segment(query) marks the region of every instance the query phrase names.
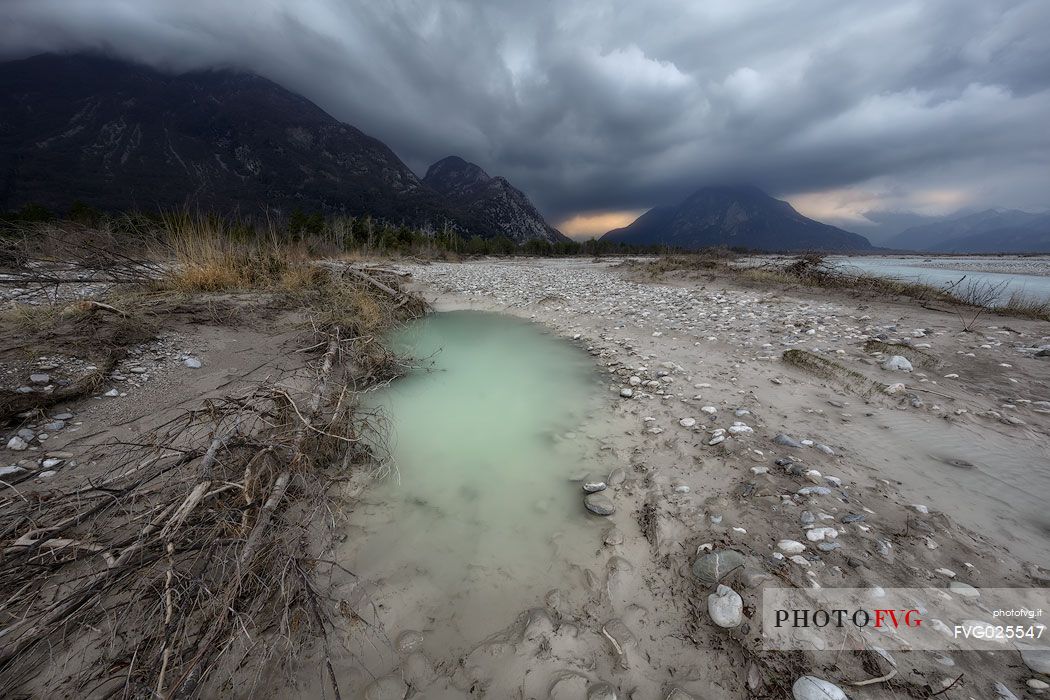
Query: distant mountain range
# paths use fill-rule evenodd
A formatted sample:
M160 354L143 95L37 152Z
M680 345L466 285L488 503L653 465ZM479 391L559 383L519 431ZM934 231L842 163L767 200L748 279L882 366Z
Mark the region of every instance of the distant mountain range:
M479 167L473 187L452 193L441 174L455 169L439 166L427 183L416 176L384 143L331 116L311 102L260 76L221 70L171 74L99 55L41 55L0 64L0 211L36 202L62 213L77 199L99 208L114 210L192 207L229 212L253 213L263 208L371 215L397 223L440 228L449 223L467 235L507 235L520 242L534 238L562 241L562 235L548 225L524 195L501 178L489 178Z
M455 156L449 156L431 165L423 179L424 183L445 197L455 206L519 243L535 239L543 239L553 242L570 240L547 223L525 195L503 178L490 176L479 166Z
M697 191L678 205L654 207L627 226L607 232L600 240L640 245L661 245L690 249L720 246L772 251L864 252L874 249L866 237L806 218L786 202L775 199L759 189L748 186L706 187Z
M1050 252L1050 213L1039 214L1007 209L990 209L975 213L953 217L940 221L909 228L887 240L884 245L891 249L946 253L1019 253Z

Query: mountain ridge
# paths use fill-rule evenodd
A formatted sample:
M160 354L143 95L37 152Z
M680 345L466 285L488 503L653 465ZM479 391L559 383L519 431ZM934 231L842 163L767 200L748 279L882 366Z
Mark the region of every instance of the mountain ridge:
M865 237L808 218L799 213L787 202L775 199L756 187L748 185L702 187L677 205L654 207L627 226L607 232L599 240L646 245L664 245L686 249L723 246L772 251L803 251L845 252L873 250L873 246Z
M926 252L959 253L1013 253L1050 252L1050 213L1035 213L1012 209L992 208L980 211L948 217L943 220L908 228L885 242L884 246L896 249Z
M335 118L308 99L258 75L223 69L170 73L96 53L46 54L0 63L0 209L14 209L33 202L63 212L77 199L100 209L116 210L196 207L230 214L265 208L376 216L391 222L438 229L448 224L463 234L490 237L502 234L490 217L478 216L426 184L383 142Z
M555 242L571 240L555 228L549 225L524 193L513 186L503 177L490 175L479 166L456 156L449 156L432 164L423 178L423 182L458 206L518 243L539 239Z

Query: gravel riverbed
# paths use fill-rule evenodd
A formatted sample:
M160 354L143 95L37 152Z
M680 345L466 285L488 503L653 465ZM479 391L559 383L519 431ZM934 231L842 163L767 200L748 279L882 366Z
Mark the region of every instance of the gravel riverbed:
M781 651L764 649L761 622L764 589L923 588L968 595L973 589L1048 586L1045 501L1050 494L1050 357L1050 324L989 316L965 333L960 318L914 306L838 295L738 286L732 278L680 274L649 280L642 267L603 262L517 259L401 266L438 310L471 309L502 312L534 321L591 354L609 395L603 413L564 430L589 439L609 470L579 481L550 484L552 489L575 489L594 522L594 555L572 561L576 575L553 581L545 597L506 611L505 630L460 650L429 643L412 610L443 593L426 588L425 576L408 576L395 586L368 580L371 622L385 639L418 638L411 646L361 648L344 671L357 677L367 697L402 697L411 687L430 697L744 698L923 697L946 690L943 697L1006 698L1041 692L1048 667L1008 645L1001 651Z

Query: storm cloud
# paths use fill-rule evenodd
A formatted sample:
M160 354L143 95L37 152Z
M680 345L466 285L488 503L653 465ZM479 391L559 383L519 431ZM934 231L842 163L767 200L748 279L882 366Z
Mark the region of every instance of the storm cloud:
M1050 4L1043 0L890 0L880 3L844 3L839 0L705 0L524 2L504 0L446 1L244 0L6 0L0 7L0 46L6 59L47 51L100 50L171 70L226 66L258 73L310 98L335 116L385 141L417 172L444 155L458 154L506 177L528 193L550 220L583 222L674 201L705 183L752 183L790 199L806 212L865 234L909 214L932 215L992 205L1044 210L1050 200Z

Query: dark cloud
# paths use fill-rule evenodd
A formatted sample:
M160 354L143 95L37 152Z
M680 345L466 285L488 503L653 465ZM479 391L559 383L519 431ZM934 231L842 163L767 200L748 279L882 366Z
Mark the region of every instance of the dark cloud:
M444 155L456 153L518 183L555 221L578 212L637 209L676 199L707 182L751 182L795 199L808 210L862 231L883 225L889 213L933 214L964 206L999 205L1042 210L1050 204L1050 4L1043 0L890 0L880 3L843 3L839 0L710 0L521 2L514 0L348 2L344 0L185 0L5 0L0 6L0 42L9 58L47 50L101 49L175 70L221 65L255 71L305 95L338 117L384 140L417 171Z

